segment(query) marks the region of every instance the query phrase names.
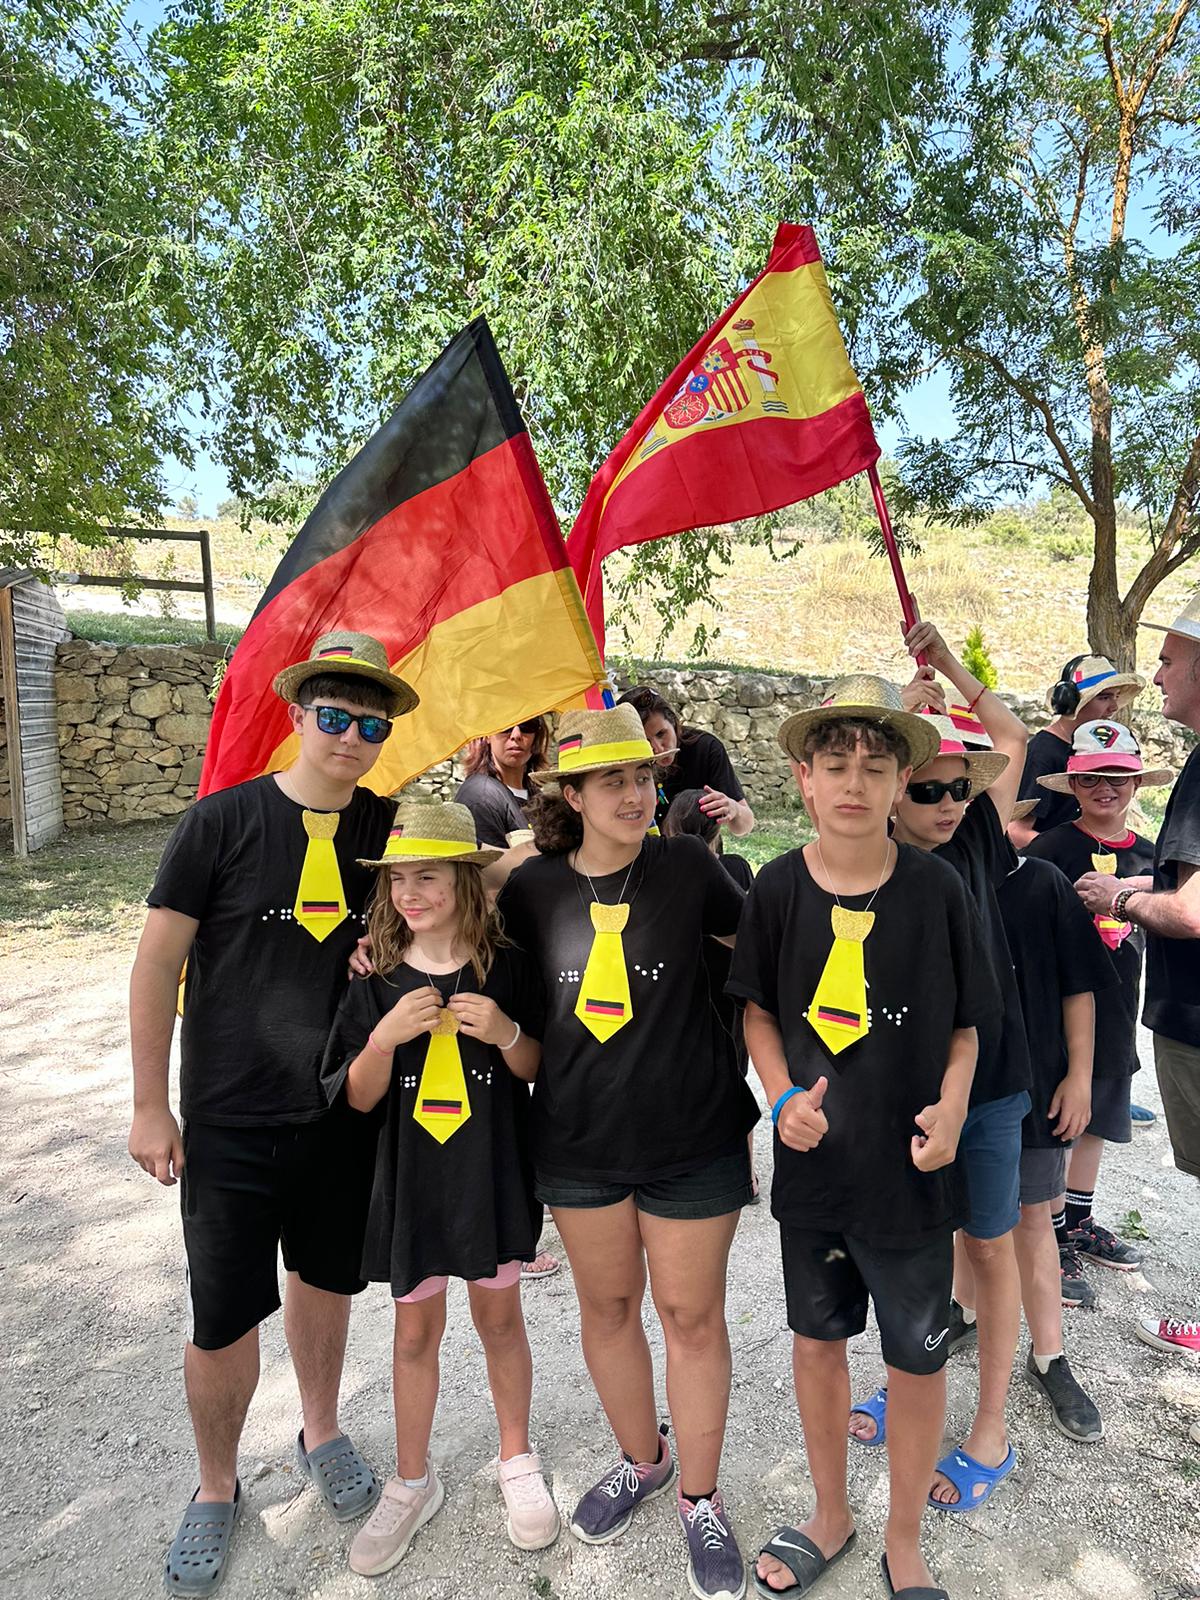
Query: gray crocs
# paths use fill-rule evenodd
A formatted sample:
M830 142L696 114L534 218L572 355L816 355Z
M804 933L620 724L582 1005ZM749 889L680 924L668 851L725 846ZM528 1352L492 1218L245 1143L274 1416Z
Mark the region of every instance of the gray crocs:
M301 1471L310 1477L335 1520L345 1522L356 1519L373 1507L380 1496L381 1486L373 1471L361 1456L349 1437L342 1434L306 1453L302 1428L297 1438L297 1458Z
M234 1501L221 1503L197 1502L194 1496L186 1509L168 1555L164 1576L164 1586L170 1594L195 1597L213 1595L222 1580L234 1525L240 1512L242 1499L240 1482L236 1482Z

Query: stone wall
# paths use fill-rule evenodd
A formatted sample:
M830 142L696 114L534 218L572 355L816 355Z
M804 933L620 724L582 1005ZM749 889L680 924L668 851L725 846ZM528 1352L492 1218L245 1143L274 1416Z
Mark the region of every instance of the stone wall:
M221 646L112 646L74 639L59 646L56 678L64 815L68 827L99 820L123 822L179 814L195 799L212 710L209 693L216 664L223 654Z
M212 707L208 697L216 664L224 652L219 646L111 646L75 639L59 646L56 680L65 821L69 827L96 820L122 822L181 813L195 796ZM725 742L752 804L762 812L792 808L796 802L790 771L774 736L783 717L819 702L828 690L829 677L662 668L643 674L679 711L684 721L712 731ZM1151 764L1181 765L1192 745L1191 735L1154 712L1140 712L1133 718ZM452 798L462 774L457 762L445 761L413 782L408 793L440 799ZM1031 730L1043 726L1050 716L1042 703L1009 699ZM0 742L0 816L7 816L7 782Z

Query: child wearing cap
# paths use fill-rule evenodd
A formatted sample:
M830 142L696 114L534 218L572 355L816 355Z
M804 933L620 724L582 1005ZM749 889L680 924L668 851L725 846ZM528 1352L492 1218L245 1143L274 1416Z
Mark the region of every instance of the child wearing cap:
M1023 856L998 893L1027 1027L1032 1070L1031 1108L1023 1124L1020 1169L1020 1218L1014 1237L1030 1344L1025 1374L1050 1402L1055 1428L1077 1442L1094 1443L1104 1435L1100 1412L1074 1376L1064 1351L1060 1262L1052 1219L1064 1186L1069 1148L1085 1130L1091 1114L1095 1020L1101 1000L1116 986L1115 974L1070 881L1051 862Z
M1105 1142L1127 1143L1131 1140L1130 1095L1133 1074L1139 1070L1136 1035L1145 934L1140 928L1106 908L1090 916L1093 942L1106 952L1119 982L1096 997L1096 1039L1091 1121L1071 1154L1063 1199L1057 1195L1054 1220L1060 1248L1064 1303L1092 1304L1096 1296L1083 1277L1080 1257L1117 1270L1132 1270L1141 1264L1141 1251L1094 1220L1094 1200ZM1081 813L1077 819L1042 832L1026 849L1027 856L1053 862L1073 884L1089 873L1103 872L1144 888L1153 870L1153 843L1129 828L1129 813L1139 788L1169 783L1175 775L1168 769L1145 770L1137 738L1122 723L1095 719L1076 729L1066 772L1045 775L1038 781L1046 791L1073 794Z
M357 860L381 853L394 806L361 786L399 717L418 704L414 690L391 672L384 645L366 635L339 630L317 640L309 656L276 675L281 739L290 728L299 750L290 768L206 795L184 814L163 852L131 978L130 1015L135 1086L129 1153L164 1185L180 1178L190 1324L184 1364L201 1480L167 1558L167 1586L179 1593L206 1595L221 1581L242 1496L237 1476L237 1445L258 1375L258 1324L279 1308L278 1259L281 1242L287 1271L286 1329L304 1411L296 1459L337 1521L367 1512L380 1494L375 1476L338 1425L337 1407L351 1296L366 1286L359 1272L371 1177L371 1138L363 1119L325 1099L320 1080L321 1059L363 919L372 876ZM181 1131L167 1104L168 1064L181 970L187 962L181 1041Z
M920 622L906 634L905 645L947 679L964 705L977 714L994 747L987 751L970 750L948 718L931 717L938 739L933 758L914 771L897 801L894 838L936 855L959 874L980 913L985 949L999 984L1004 1010L981 1025L978 1062L958 1154L968 1198L956 1252L954 1311L948 1343L957 1346L977 1319L979 1351L979 1400L972 1426L961 1446L943 1457L932 1485L930 1504L942 1511L981 1505L1016 1464L1008 1439L1004 1412L1020 1325L1020 1280L1012 1234L1020 1216L1019 1183L1022 1120L1029 1109L1030 1066L1021 1005L996 893L1017 860L1004 831L1010 819L1026 745L1025 728L998 696L979 682L952 653L933 624ZM877 1442L883 1409L877 1396L853 1408L851 1435L864 1445Z
M920 1525L942 1435L954 1231L964 1198L954 1162L975 1064L978 1027L999 1010L999 995L982 947L979 917L959 877L929 854L888 839L888 819L913 770L937 752L938 736L929 720L903 711L899 689L877 677L854 677L837 682L826 705L787 719L778 734L819 832L814 842L763 866L750 893L732 963L729 992L746 1001L746 1043L772 1109L776 1137L772 1211L779 1224L796 1393L817 1502L809 1519L780 1531L763 1547L752 1575L757 1594L802 1593L851 1548L856 1536L847 1494L846 1419L851 1405L845 1342L865 1328L868 1301L874 1301L889 1381L890 1505L882 1565L889 1592L937 1595L919 1547Z
M619 1456L581 1497L569 1521L573 1535L586 1544L604 1544L623 1535L644 1503L674 1486L677 1466L655 1408L653 1366L641 1318L647 1275L664 1336L668 1393L678 1452L678 1514L687 1540L689 1585L698 1597L735 1600L745 1592L745 1568L718 1482L731 1379L731 1358L724 1306L728 1254L742 1207L753 1198L747 1135L759 1116L754 1097L717 1044L702 950L706 938L734 939L745 896L698 837L646 837L656 805L654 753L633 705L565 714L560 725L556 763L534 780L545 787L529 809L539 854L515 868L497 904L508 935L535 958L547 993L547 1020L533 1100L537 1198L549 1206L568 1255L580 1306L584 1358L618 1443Z
M483 1344L500 1434L498 1473L510 1540L521 1549L541 1549L556 1539L560 1522L529 1441L532 1364L520 1303L520 1263L534 1259L542 1211L534 1198L528 1084L538 1072L544 1005L533 963L505 939L483 885L480 870L503 852L476 844L475 821L462 804L401 804L382 857L359 863L378 872L368 920L374 967L371 977L352 982L339 1010L324 1058L328 1098L382 1118L361 1273L369 1280L389 1283L395 1304L394 1381L398 1470L350 1549L351 1570L370 1577L388 1571L403 1558L415 1533L441 1508L444 1490L429 1456L449 1277L466 1279L473 1322Z
M1079 808L1068 791L1048 791L1040 782L1041 777L1065 771L1075 729L1087 721L1112 719L1133 702L1144 686L1144 680L1134 673L1121 673L1107 658L1083 654L1068 661L1046 696L1055 718L1029 741L1019 795L1020 800L1034 799L1037 803L1029 817L1013 822L1009 831L1015 845L1021 851L1040 833L1075 819Z

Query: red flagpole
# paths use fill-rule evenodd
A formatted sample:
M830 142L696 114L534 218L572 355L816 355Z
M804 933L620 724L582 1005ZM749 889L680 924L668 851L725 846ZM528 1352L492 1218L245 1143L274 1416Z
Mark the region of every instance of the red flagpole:
M888 557L899 598L906 631L910 630L919 619L914 601L907 584L881 483L876 466L873 462L866 470ZM926 658L922 652L917 658L918 666L927 665Z

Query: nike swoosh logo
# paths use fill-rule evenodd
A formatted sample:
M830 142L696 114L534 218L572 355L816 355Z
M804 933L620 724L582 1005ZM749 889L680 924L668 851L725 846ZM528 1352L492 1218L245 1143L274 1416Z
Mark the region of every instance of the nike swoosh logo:
M774 1545L791 1550L794 1550L807 1557L816 1559L812 1551L784 1539L780 1536L776 1536L771 1542Z
M949 1331L947 1326L937 1337L926 1336L924 1343L927 1351L934 1352L947 1336Z

